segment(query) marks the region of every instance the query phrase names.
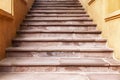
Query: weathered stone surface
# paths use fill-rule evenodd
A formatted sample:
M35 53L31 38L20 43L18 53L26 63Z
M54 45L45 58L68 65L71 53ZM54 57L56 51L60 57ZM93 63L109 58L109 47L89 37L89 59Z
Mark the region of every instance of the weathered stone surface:
M86 77L88 76L85 76L85 75L81 73L82 74L76 73L35 73L31 72L33 73L0 73L0 80L36 80L40 79L45 80L90 80Z
M94 73L92 74L88 74L88 76L89 80L120 80L120 74L118 73L100 73L96 74L98 73Z
M92 26L85 26L87 27L81 26L82 27L78 26L22 26L21 29L24 30L42 30L40 31L44 30L55 31L91 31L96 30L96 27Z

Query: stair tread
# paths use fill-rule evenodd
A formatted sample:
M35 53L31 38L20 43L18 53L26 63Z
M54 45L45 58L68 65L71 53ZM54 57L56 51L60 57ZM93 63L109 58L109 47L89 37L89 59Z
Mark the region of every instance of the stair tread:
M75 51L88 52L95 52L93 51L98 52L99 50L99 52L103 51L101 52L113 52L113 50L109 48L81 48L78 46L52 46L42 47L38 46L40 47L34 47L30 46L32 47L11 47L7 48L7 51L37 51L35 52L44 51Z
M32 12L74 12L72 11L77 12L86 12L83 10L29 10Z
M82 8L69 8L59 7L61 8L53 7L52 8L46 7L42 8L44 7L40 8L33 7L35 8L31 8L31 10L85 10Z
M63 24L59 23L55 23L43 24L39 23L35 24L36 23L32 24L34 23L29 24L31 23L27 24L29 23L24 23L21 25L26 25L35 26L39 25L40 26L62 26L60 27L65 26L80 26L78 27L83 26L81 27L86 26L95 26L96 28L96 24L91 23L79 24L81 23L72 24L74 23L69 24L71 23L65 23Z
M32 18L27 18L23 20L74 20L72 21L77 20L93 20L87 17L78 17L80 18L76 17L51 17L53 18L49 17L30 17Z
M62 39L58 38L15 38L14 41L77 41L81 42L79 41L84 42L106 42L106 39L90 39L88 38L84 39L86 38L82 39L74 39L70 38L72 39L68 38L69 39L65 38Z
M59 21L63 20L61 21L92 21L92 19L88 18L78 18L80 17L76 18L72 18L66 17L68 18L63 18L55 17L57 18L51 17L53 18L45 17L40 17L42 18L36 17L37 18L33 17L35 18L27 18L23 20L28 21L42 21L46 20L44 21L50 20L48 21L52 20L50 21L57 21L55 20Z
M37 58L31 57L7 57L7 58L2 60L1 62L0 60L0 66L23 66L27 67L34 66L32 67L39 66L71 66L69 65L73 66L71 65L75 66L79 66L86 67L84 66L88 67L92 66L93 67L107 67L111 66L112 68L113 64L112 66L110 61L109 63L108 60L103 58L86 58L72 57L73 58L69 57L71 58L65 57L41 57ZM118 66L120 66L120 62L119 64L115 64ZM112 59L111 58L112 64L114 60Z
M66 17L83 17L81 16L85 17L88 17L90 15L84 14L68 14L70 15L64 14L59 15L55 14L27 14L27 17L45 17L43 16L48 17L63 17L61 16Z
M82 7L82 5L33 5L33 7Z
M46 72L42 73L44 72L1 72L0 74L1 80L36 80L40 79L45 80L54 80L52 79L56 80L119 80L120 78L120 73L116 72L108 72L110 73L106 72L93 72L95 73L91 72L72 72L74 73L70 72L69 73L67 72L48 72L50 73ZM64 79L63 78L64 76Z
M23 33L79 33L83 34L81 33L85 34L89 34L87 33L92 34L100 34L102 32L100 31L96 31L98 30L92 31L69 31L65 30L67 31L63 30L65 31L59 30L52 30L54 31L50 30L52 31L48 30L42 30L34 29L32 30L19 30L16 32Z

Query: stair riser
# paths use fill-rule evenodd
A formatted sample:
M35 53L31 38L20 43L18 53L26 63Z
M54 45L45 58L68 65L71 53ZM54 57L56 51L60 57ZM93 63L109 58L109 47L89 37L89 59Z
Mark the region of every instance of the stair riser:
M107 67L74 67L70 66L72 67L0 67L0 72L100 72L98 71L105 72L114 72L116 71L111 68ZM120 71L118 68L120 67L118 67L116 68Z
M37 46L41 46L45 47L50 46L78 46L84 48L84 47L91 48L101 47L105 47L105 41L104 43L100 42L102 43L98 42L99 43L95 42L13 42L13 46L16 47L25 46L23 47L27 46L25 47L29 46L27 47L31 46L35 46L33 47Z
M87 58L87 57L90 58L88 57L97 58L111 58L112 57L112 53L108 52L61 52L63 51L59 52L33 52L35 51L31 52L23 52L25 51L21 52L15 52L13 51L9 52L8 50L7 55L9 57L74 57Z
M32 29L36 30L40 30L43 31L41 30L45 31L43 30L54 31L58 31L56 30L61 31L91 31L96 30L96 27L81 27L77 26L73 27L67 26L64 27L58 26L53 27L55 26L22 26L21 29L24 30L34 30Z
M96 38L100 38L99 34L81 34L77 33L75 34L69 33L71 34L67 33L69 34L63 33L21 33L23 34L18 34L18 36L22 38L22 37L26 37L39 38L80 38L78 39L83 38L90 38L91 39Z

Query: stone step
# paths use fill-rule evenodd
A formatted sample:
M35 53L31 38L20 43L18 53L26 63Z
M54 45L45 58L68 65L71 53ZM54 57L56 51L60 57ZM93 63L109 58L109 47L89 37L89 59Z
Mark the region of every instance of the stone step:
M77 3L82 4L78 1L34 1L34 3Z
M65 34L69 33L73 33L76 34L74 33L85 34L101 34L101 31L94 30L92 31L79 31L75 30L77 31L74 31L70 30L72 31L68 30L40 30L35 29L31 30L19 30L16 32L20 34L21 33L67 33Z
M77 0L68 0L70 1L66 0L36 0L33 2L80 2Z
M53 51L58 52L63 52L61 51L66 52L72 52L70 51L75 52L113 52L113 50L108 48L81 48L78 46L61 46L63 47L59 46L53 46L41 47L43 46L37 47L38 46L34 47L31 46L27 47L10 47L6 49L7 51L12 52L55 52Z
M70 22L79 21L83 21L81 22L86 21L91 21L93 20L87 17L26 17L28 18L24 19L24 21L34 21L35 22L40 21L44 22L42 21L52 21L50 22L55 21L63 21L61 22L66 21L72 21Z
M43 33L45 32L41 33L43 32L39 33L20 33L19 32L18 37L25 38L29 38L27 37L32 38L68 38L66 39L71 38L69 39L73 38L71 39L75 38L76 39L84 38L82 39L86 38L95 39L93 38L97 39L95 38L101 39L101 37L99 33L90 33L92 34L88 33L74 33L76 32L72 33L51 33L53 32L49 33Z
M51 7L53 6L49 7L45 6L47 7L32 7L31 10L84 10L84 8L82 7Z
M39 3L34 3L34 5L60 5L64 6L69 5L81 5L78 3L72 3L74 2L70 3L59 2L55 2L49 3L51 2L47 3L43 3L45 2L41 3L43 2Z
M34 5L31 7L82 7L82 5Z
M8 66L4 67L6 66L3 67L0 67L0 73L3 72L49 72L47 73L54 72L60 72L58 73L62 72L66 72L64 73L69 72L69 73L72 72L110 72L108 73L112 72L116 72L120 71L119 67L81 67L73 66L75 67L71 66L64 67L62 66L63 67L51 66L47 67L46 65L46 67L42 66L36 67L27 67L29 66L25 67L19 66L21 67L17 66L6 67Z
M64 57L41 57L37 58L31 57L9 57L5 59L4 58L1 62L0 60L0 67L5 67L3 66L8 67L18 67L16 66L21 67L36 67L45 66L43 67L49 66L47 67L52 66L57 66L61 67L61 66L65 67L63 66L67 67L72 66L87 67L113 67L117 66L116 67L120 66L120 63L112 59L100 58L79 58L75 57L71 58L66 57L68 58Z
M7 51L7 55L5 56L12 57L73 57L88 58L112 58L113 56L112 52L105 52L101 51L95 52L96 51L92 52L87 52L83 51L85 52L81 52L79 51L80 52L76 51L78 52L72 51L47 51L45 52L46 51L42 52L30 51L32 52L28 51L19 51L21 52L17 51Z
M59 1L57 0L43 0L39 1L33 1L38 3L41 2L74 2L79 3L79 1L77 0L72 1L64 0ZM81 3L80 2L80 4L81 4Z
M74 26L72 27L77 26L82 27L85 26L89 26L87 27L92 26L96 26L96 24L95 24L91 21L73 21L72 20L70 21L65 20L67 21L61 21L63 20L57 21L55 20L53 24L53 21L49 20L50 21L31 21L33 22L29 21L23 21L25 22L21 24L23 25L30 26L62 26L60 27L69 26Z
M68 6L73 7L75 6L76 7L82 7L82 5L78 3L70 3L72 4L68 3L70 4L64 3L50 3L52 4L48 3L41 3L37 4L39 3L34 3L33 7L40 7L38 6L43 7L48 6L46 7L52 6L59 7L63 6L64 7L70 7Z
M23 25L20 27L22 31L23 30L44 30L55 31L59 30L57 31L95 31L96 30L96 26L86 26L88 25L84 26L86 25L82 26L78 26L80 25L76 26L75 25L71 26L73 25L63 26L56 26L58 25L54 26L56 25L51 26L49 25L47 26L43 25L45 26L34 25L30 24L32 25Z
M89 17L89 15L85 14L68 14L70 15L64 14L59 15L57 14L29 14L25 16L28 17Z
M81 41L83 40L79 41L75 40L71 39L72 40L68 39L68 42L66 38L66 41L62 40L63 41L58 40L60 41L52 41L50 38L51 41L46 41L48 40L50 39L42 39L38 38L39 39L31 38L23 38L19 39L21 38L16 38L15 40L14 38L13 46L16 47L25 46L23 47L27 46L25 47L30 46L35 46L33 47L37 46L41 46L45 47L50 46L57 46L55 45L60 46L78 46L84 48L84 47L91 48L102 48L106 47L105 43L106 45L105 41L99 40L101 41L97 40L99 41L92 41L94 42L90 41L90 42L86 40L87 41ZM44 41L42 40L46 40Z
M36 2L32 5L64 5L62 6L67 5L82 5L76 2Z
M62 39L58 38L16 38L12 40L14 41L18 41L23 42L21 41L28 42L26 41L30 42L34 41L32 42L93 42L100 43L98 42L103 43L107 42L106 41L106 39L90 39L88 38L84 39L80 38L82 39L77 39L73 38L75 39L71 38L66 39L68 38L60 38Z
M85 12L85 10L46 10L48 11L44 10L32 10L29 12Z
M46 10L48 11L44 10L32 10L29 12L86 12L83 10Z
M45 47L52 46L50 47L54 46L58 47L56 46L72 46L75 47L73 46L77 47L75 46L82 48L106 48L106 47L105 43L97 43L93 42L95 43L89 42L84 43L86 42L29 42L25 41L27 42L21 41L23 42L14 42L13 47L29 47L30 46L37 47L41 46Z
M62 73L56 72L49 72L51 73L46 72L42 73L44 72L36 72L38 73L34 72L8 72L10 73L6 72L2 72L0 73L1 79L2 80L36 80L40 79L44 80L118 80L120 79L119 74L120 76L120 73L116 72L73 72L75 73L69 72L60 72ZM63 78L64 76L64 79Z
M37 8L38 10L42 8L48 9L46 8L53 9L61 9L65 10L63 9L67 10L67 9L70 10L71 9L72 10L81 10L79 9L84 10L82 8L84 7L78 6L75 7L71 6L67 7L69 6L45 6L47 7L43 6L38 7L40 6L34 6L30 8L33 9ZM69 8L69 9L68 9L68 8Z
M41 13L48 14L64 14L62 13L67 14L86 14L86 11L82 10L32 10L28 12L31 14Z
M70 8L58 7L41 7L43 8L39 7L41 8L37 7L34 7L29 10L85 10L82 8Z
M71 2L76 2L77 1L78 3L78 0L68 0L70 1L67 0L35 0L35 2L38 2L43 1L41 2L46 1L44 2L49 1L53 1L51 2L56 1L61 1L59 2L63 1L69 2L73 1Z
M20 30L22 31L18 31L18 36L21 37L25 37L40 38L66 38L70 39L68 38L72 39L70 38L74 39L72 38L77 39L84 38L82 39L87 38L93 39L96 38L100 39L100 36L99 36L101 32L102 31L79 31L81 32L77 31L40 31L36 30L32 31L33 30L29 31L31 30Z
M41 57L37 58L29 57L9 57L5 59L0 62L0 70L1 68L0 72L116 72L120 71L119 67L120 65L120 63L116 65L112 65L115 64L117 63L114 63L115 60L111 59L97 58L70 58L60 57L62 58L55 57L57 58L49 57L43 57L45 58ZM113 69L116 68L117 70ZM111 62L112 60L113 62ZM95 70L92 70L93 69Z

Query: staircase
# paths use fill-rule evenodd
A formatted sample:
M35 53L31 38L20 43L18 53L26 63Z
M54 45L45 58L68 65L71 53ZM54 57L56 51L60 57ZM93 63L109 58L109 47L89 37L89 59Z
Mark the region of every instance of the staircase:
M0 80L120 80L120 62L114 60L112 57L113 50L107 47L106 44L106 39L102 39L100 35L102 31L98 31L96 28L96 24L94 24L92 20L86 12L79 1L77 0L35 0L35 1L31 9L28 13L21 26L20 30L17 31L17 37L13 40L13 44L12 47L7 48L6 53L7 51L7 57L1 61L0 62Z

